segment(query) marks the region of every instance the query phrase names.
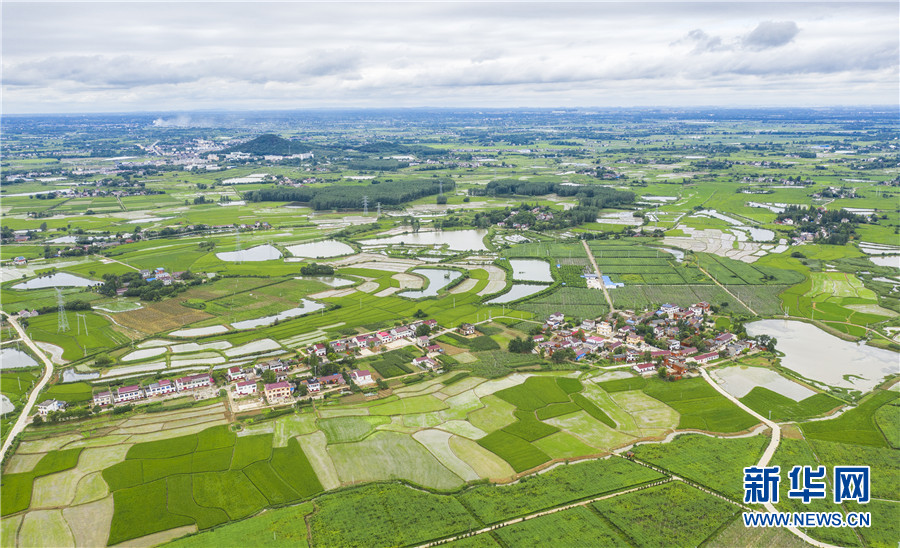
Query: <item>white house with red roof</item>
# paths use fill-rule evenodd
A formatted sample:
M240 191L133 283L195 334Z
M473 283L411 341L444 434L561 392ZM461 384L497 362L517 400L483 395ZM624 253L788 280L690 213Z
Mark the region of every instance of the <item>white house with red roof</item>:
M256 394L258 390L256 382L250 381L242 381L235 384L235 395L251 395Z
M139 385L132 385L119 388L116 391L114 399L115 404L128 401L132 401L144 398L144 393Z
M648 373L654 372L656 369L656 365L650 362L641 363L635 364L632 367L635 371L642 375Z
M360 385L371 384L375 382L372 377L370 370L353 370L350 374L350 378L355 384Z
M211 386L213 384L213 380L211 376L207 374L196 374L176 379L176 387L178 391L191 390L203 387Z
M227 377L229 381L245 380L246 374L240 366L236 366L228 369L227 373Z

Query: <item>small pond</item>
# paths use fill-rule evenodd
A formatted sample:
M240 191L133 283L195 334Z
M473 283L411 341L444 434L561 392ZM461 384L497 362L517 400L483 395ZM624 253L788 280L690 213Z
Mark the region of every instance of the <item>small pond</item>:
M402 244L415 246L432 245L441 246L446 245L453 250L464 251L468 250L477 251L486 251L487 247L482 243L487 231L482 229L468 229L455 231L434 231L403 234L387 237L362 240L358 243L365 245L373 245Z
M14 285L12 289L41 289L57 287L85 287L102 284L102 282L94 281L71 274L63 272L57 272L57 273L33 279Z
M900 269L900 256L896 255L883 255L881 256L870 256L868 257L870 261L879 266L891 267Z
M278 249L271 245L258 245L251 248L238 251L216 253L216 257L223 261L238 262L238 261L247 262L257 262L281 259L282 255Z
M777 338L776 348L785 354L781 362L783 366L807 378L829 385L867 392L876 387L885 376L897 373L900 366L900 356L894 352L843 340L804 322L785 320L762 320L746 324L747 332L751 337L765 334Z
M231 324L234 329L246 329L269 325L273 323L277 320L281 321L311 313L325 308L324 304L305 299L301 300L302 305L282 312L278 314L247 320L235 322Z
M100 374L97 372L81 373L77 372L74 368L70 368L63 370L62 377L62 383L75 382L92 379L99 378Z
M514 284L513 284L508 292L486 302L486 304L501 304L506 303L532 295L546 289L548 285Z
M286 246L286 249L293 255L298 257L315 258L322 258L335 257L354 253L353 248L343 242L335 240L326 240Z
M453 270L439 269L429 269L420 268L410 271L413 273L425 277L428 281L424 290L406 291L397 293L398 296L416 299L433 296L437 296L438 292L455 280L462 276L461 273Z
M553 280L550 269L550 265L546 261L531 259L510 259L509 262L513 272L513 279L517 281L532 281L553 283Z
M314 280L334 288L344 287L356 283L351 280L329 276L316 276L312 277L298 277L295 279L308 280Z
M13 347L5 347L0 352L0 369L12 369L32 367L38 366L38 364L30 355L25 352Z

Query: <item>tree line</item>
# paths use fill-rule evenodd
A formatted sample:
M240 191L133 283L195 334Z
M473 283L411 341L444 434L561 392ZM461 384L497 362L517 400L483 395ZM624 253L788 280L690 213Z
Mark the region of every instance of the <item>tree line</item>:
M353 185L336 185L324 187L275 187L253 190L244 194L244 199L251 202L273 201L282 202L296 202L308 204L313 210L350 209L362 209L363 197L368 197L369 207L374 207L377 202L385 206L398 205L427 196L439 194L441 181L445 192L452 191L456 184L450 179L429 179L427 180L393 181L363 186Z

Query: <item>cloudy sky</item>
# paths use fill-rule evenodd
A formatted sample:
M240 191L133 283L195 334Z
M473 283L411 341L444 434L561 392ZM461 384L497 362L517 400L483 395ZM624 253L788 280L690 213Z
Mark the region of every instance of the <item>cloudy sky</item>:
M898 66L900 3L893 1L866 3L657 2L503 3L479 2L344 3L142 2L2 2L2 113L166 111L204 109L295 109L325 107L700 106L793 106L897 104L900 93Z

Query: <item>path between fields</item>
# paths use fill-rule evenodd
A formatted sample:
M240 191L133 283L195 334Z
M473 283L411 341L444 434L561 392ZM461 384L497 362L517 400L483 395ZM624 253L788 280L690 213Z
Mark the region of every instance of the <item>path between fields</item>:
M705 369L701 367L699 370L703 378L715 389L743 410L765 424L772 429L772 434L771 441L758 462L756 467L764 467L768 465L772 458L780 443L781 431L780 427L777 423L767 419L745 405L738 399L718 385L709 375ZM810 537L795 527L788 527L786 529L804 541L820 548L838 548L833 545L821 542ZM778 512L772 503L764 503L765 509L772 514Z
M119 264L136 271L139 271L140 269L123 262L115 259L111 257L109 257L97 255L101 260L106 260L114 262Z
M721 288L738 302L742 305L754 315L759 317L759 314L751 308L723 285L698 264L697 268L713 281L717 285Z
M599 280L600 286L610 308L611 313L616 311L607 289L603 280L602 274L588 245L586 240L582 240L583 246Z
M7 317L7 319L19 334L21 339L44 363L46 369L43 377L33 389L19 417L9 432L0 452L0 457L5 455L11 444L13 439L21 433L27 425L30 412L35 403L41 391L51 378L53 371L53 363L48 359L44 353L28 336L25 331L19 324L16 318L4 312L0 312Z

